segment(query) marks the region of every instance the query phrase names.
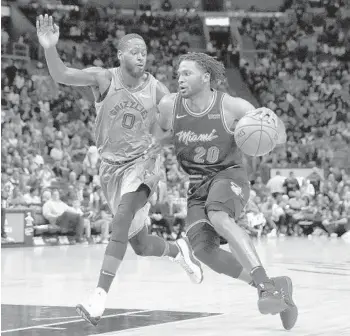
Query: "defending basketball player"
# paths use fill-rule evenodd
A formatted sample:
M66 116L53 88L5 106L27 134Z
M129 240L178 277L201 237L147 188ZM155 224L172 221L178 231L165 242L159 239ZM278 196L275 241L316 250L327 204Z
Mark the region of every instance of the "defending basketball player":
M102 161L100 169L101 186L113 214L111 238L107 246L97 287L87 304L78 304L77 309L78 313L93 325L97 324L104 311L107 294L120 264L124 257L129 240L135 252L143 256L167 256L176 260L185 270L194 281L201 278L201 271L199 263L192 256L190 249L185 240L180 240L175 243L171 243L157 236L148 235L145 221L148 214L147 201L159 181L160 157L159 148L154 139L156 128L157 105L162 97L170 92L150 74L145 72L147 48L142 36L134 34L125 35L120 41L117 55L120 62L120 68L106 69L93 67L81 70L66 67L58 55L56 47L59 37L59 28L48 15L37 18L37 30L39 41L45 50L45 55L50 73L54 80L66 85L91 87L94 95L97 114L95 129L96 144Z
M259 295L258 308L262 314L280 314L284 327L289 330L294 326L298 313L292 298L292 281L287 277L269 278L248 235L235 223L248 201L250 189L247 173L242 164L242 154L233 138L236 122L252 110L255 116L258 111L250 103L240 98L235 98L216 90L211 89L211 83L223 79L225 70L222 64L206 54L198 53L190 53L180 57L180 62L178 70L179 93L163 97L158 107L160 112L160 125L164 132L172 132L177 158L181 166L190 175L190 187L188 195L187 238L197 258L216 272L240 279L256 287ZM285 139L285 129L283 124L271 110L262 107L260 114L263 119L278 121L280 128L277 143L283 143ZM228 241L231 253L220 248L220 235Z

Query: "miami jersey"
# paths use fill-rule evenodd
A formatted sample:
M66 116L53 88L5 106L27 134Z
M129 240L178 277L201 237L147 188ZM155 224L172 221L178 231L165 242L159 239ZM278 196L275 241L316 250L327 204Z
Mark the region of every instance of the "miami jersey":
M186 102L180 95L176 95L173 118L173 126L176 155L181 166L189 175L210 175L231 167L242 164L242 155L235 142L233 133L226 124L222 106L222 101L225 94L222 92L214 90L214 97L209 107L200 114L196 114L191 111Z
M96 144L100 155L103 158L115 161L124 161L131 160L140 156L152 146L153 140L151 133L151 127L155 123L157 114L156 101L156 91L157 81L151 74L147 73L148 77L141 87L136 90L132 90L123 86L119 68L114 68L109 70L112 74L112 80L106 96L101 102L96 102L95 105L97 114L95 126L95 132Z

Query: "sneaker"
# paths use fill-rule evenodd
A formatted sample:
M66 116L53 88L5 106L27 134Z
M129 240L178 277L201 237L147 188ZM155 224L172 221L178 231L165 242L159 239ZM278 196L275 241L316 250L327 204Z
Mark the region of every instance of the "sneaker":
M261 314L270 314L274 315L283 311L288 308L288 306L284 299L282 293L277 289L272 281L267 283L263 283L258 286L258 291L259 297L258 304L258 308Z
M76 307L76 312L88 322L95 326L98 324L105 309L105 306L107 295L106 291L101 288L96 288L94 292L90 298L87 304L78 304Z
M200 284L203 280L203 272L200 263L194 256L187 238L181 238L176 241L176 243L180 251L174 260L174 261L180 265L186 272L190 278L192 282L196 284Z
M291 330L297 322L298 314L298 309L292 298L293 292L293 287L292 282L290 278L286 276L280 276L282 277L271 278L274 282L276 287L281 293L284 299L288 306L285 310L280 313L280 317L284 328L287 330Z

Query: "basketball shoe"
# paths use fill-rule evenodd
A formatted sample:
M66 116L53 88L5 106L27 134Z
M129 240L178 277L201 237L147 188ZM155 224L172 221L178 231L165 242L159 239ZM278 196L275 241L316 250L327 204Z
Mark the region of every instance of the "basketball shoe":
M174 259L170 258L172 260L177 263L183 268L190 278L192 282L196 284L200 284L203 280L203 273L200 262L194 256L188 240L186 237L177 240L176 243L178 247L180 252L178 254Z
M172 260L180 265L186 272L192 281L197 284L203 281L203 273L201 268L201 264L197 261L193 255L192 251L186 238L182 238L178 240L177 239L176 243L180 251L176 257L172 259ZM78 314L82 317L88 322L95 326L99 323L104 311L107 297L106 291L101 288L96 288L86 304L79 304L75 307Z
M271 281L264 283L260 284L257 286L259 298L258 303L258 308L261 314L270 314L274 315L282 312L288 308L288 306L281 291L277 289L272 279Z
M284 328L288 330L292 329L296 323L298 316L298 309L292 298L293 292L293 287L292 282L290 278L286 276L271 278L274 282L276 287L281 293L288 307L280 313L280 317Z
M107 293L103 288L96 288L86 304L78 304L76 307L76 312L88 322L95 326L98 324L105 309L105 305L107 297Z

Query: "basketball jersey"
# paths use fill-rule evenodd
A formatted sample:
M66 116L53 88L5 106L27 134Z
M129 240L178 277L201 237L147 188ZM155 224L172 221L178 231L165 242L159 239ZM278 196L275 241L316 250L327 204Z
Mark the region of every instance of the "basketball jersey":
M241 165L242 161L242 155L235 142L233 134L226 124L223 112L222 101L225 94L222 92L214 90L214 95L213 100L209 107L199 115L192 112L187 105L185 100L178 95L176 96L173 117L173 125L175 148L176 155L180 164L187 174L194 175L209 175L216 173L232 166Z
M101 156L103 158L115 161L127 161L140 156L152 146L153 142L151 132L150 134L152 124L156 121L157 110L156 105L156 91L157 81L152 75L148 73L148 77L141 87L134 90L127 88L122 84L119 67L108 70L112 73L112 79L106 97L100 102L95 102L95 105L97 114L95 126L95 131L96 145Z

